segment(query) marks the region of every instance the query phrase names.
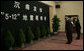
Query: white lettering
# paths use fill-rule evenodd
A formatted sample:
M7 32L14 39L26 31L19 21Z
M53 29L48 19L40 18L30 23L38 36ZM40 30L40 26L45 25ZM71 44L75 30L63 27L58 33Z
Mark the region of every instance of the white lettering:
M1 15L4 15L4 12L1 12Z
M16 19L17 15L16 14L12 14L12 18L13 20L17 20L17 17Z
M8 14L9 15L7 12L5 15L5 19L8 20L9 18Z
M44 17L40 16L40 20L43 20L43 18Z
M30 20L33 21L33 17L35 16L31 15L30 16Z
M27 15L23 15L23 20L27 21Z
M15 1L14 6L16 8L20 9L20 5L19 7L20 3L20 2Z
M25 9L29 10L30 9L30 5L28 4L26 4L25 7Z
M38 20L38 15L36 15L36 20Z
M45 22L46 20L46 15L44 18Z
M39 12L42 12L42 8L38 9L41 11Z
M34 11L36 11L37 7L35 5L34 7Z

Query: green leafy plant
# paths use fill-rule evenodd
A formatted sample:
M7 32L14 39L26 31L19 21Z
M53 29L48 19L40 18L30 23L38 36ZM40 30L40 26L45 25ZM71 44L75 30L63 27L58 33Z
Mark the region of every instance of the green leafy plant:
M36 32L36 39L39 40L40 40L41 32L40 33L40 29L41 28L37 27Z
M19 38L18 36L19 40L17 40L21 43L21 47L24 48L24 44L26 40L25 35L22 29L20 29L19 32Z
M34 35L30 27L29 27L28 31L27 40L30 44L33 44Z
M1 38L0 36L1 40L0 43L1 41L1 50L4 50L5 48L4 44L5 46L4 41L4 34L2 26L1 29Z
M8 50L12 50L12 46L14 45L14 40L15 42L13 35L12 37L12 32L11 34L10 30L8 30L6 36L5 34L4 42L7 49Z
M60 24L59 25L60 20L59 17L58 19L56 14L52 20L53 20L53 31L56 32L59 30Z
M46 38L47 32L44 26L43 25L42 34L43 38Z
M51 36L49 27L47 27L47 36Z

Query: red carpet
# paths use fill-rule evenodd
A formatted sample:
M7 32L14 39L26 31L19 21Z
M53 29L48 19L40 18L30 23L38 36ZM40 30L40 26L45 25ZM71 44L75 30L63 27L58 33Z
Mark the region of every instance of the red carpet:
M66 37L65 33L59 33L59 34L51 37L45 38L47 39L42 39L39 41L35 41L34 44L30 45L31 44L25 44L26 47L22 49L19 48L15 50L21 49L19 50L83 50L83 34L81 34L81 39L80 40L76 40L76 34L73 33L73 39L72 43L68 45L69 44L65 44L67 40Z

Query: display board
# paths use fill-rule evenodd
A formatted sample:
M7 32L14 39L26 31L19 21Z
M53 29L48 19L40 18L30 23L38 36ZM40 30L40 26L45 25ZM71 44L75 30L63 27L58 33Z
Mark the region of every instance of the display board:
M28 31L28 27L32 27L31 28L35 36L35 31L37 27L40 27L40 30L42 30L42 27L45 26L46 28L49 27L49 6L44 4L37 1L1 1L1 28L6 29L4 30L8 30L8 28L17 39L18 32L19 34L19 29L23 29L23 30L26 35Z

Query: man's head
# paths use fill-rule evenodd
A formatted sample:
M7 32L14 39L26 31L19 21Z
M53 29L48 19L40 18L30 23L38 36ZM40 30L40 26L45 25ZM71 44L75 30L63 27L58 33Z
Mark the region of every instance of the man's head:
M75 21L77 21L77 18L75 18Z
M69 20L68 16L67 18L66 16L65 20Z
M73 22L73 17L71 17L71 22Z
M75 18L75 22L79 21L79 19L77 18Z

